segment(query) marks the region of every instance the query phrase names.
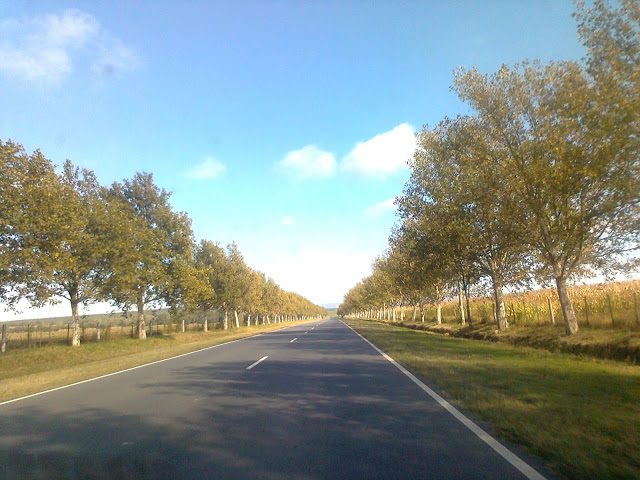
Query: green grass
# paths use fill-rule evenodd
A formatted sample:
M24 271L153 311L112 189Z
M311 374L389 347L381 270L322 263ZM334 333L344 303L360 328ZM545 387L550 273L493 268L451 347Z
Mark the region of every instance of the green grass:
M312 320L255 326L205 332L197 331L150 337L143 341L124 337L116 338L109 341L87 343L75 348L64 345L54 344L36 348L25 348L10 350L0 356L0 402L121 370L237 339L312 321Z
M466 408L475 416L489 423L497 437L519 444L545 461L558 473L569 478L581 479L588 478L640 478L640 367L631 365L498 343L456 338L377 323L348 319L349 324L396 360L439 388L448 397Z

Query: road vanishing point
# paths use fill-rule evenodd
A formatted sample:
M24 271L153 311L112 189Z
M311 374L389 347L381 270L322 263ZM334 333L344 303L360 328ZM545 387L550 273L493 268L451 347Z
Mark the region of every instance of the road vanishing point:
M337 318L333 317L239 340L66 387L0 404L0 479L275 479L544 479L540 473L493 438L426 385L381 352Z

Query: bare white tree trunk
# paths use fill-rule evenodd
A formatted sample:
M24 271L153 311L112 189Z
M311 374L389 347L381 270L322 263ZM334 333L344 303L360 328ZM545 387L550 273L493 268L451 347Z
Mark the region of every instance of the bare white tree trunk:
M457 286L458 306L460 321L461 325L465 325L466 321L465 320L465 314L463 300L463 293L461 284L458 281Z
M238 315L237 310L234 309L235 324L236 328L238 328L240 327Z
M138 319L137 323L138 333L138 339L146 339L146 332L144 316L144 303L142 298L138 298L137 305L137 315Z
M78 303L73 300L71 304L72 312L72 325L71 346L80 346L80 335L79 320L78 307Z
M565 329L566 334L569 335L575 334L578 330L578 323L568 293L566 278L562 277L556 277L556 283L558 295L564 319Z

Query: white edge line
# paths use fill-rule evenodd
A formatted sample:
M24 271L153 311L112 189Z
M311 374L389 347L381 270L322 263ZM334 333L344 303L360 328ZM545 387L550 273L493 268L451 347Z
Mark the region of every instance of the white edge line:
M246 370L250 370L251 369L260 363L268 358L268 356L265 356L263 357L246 368Z
M437 393L426 385L392 358L351 327L341 320L341 322L359 336L385 358L396 367L458 420L463 424L530 480L547 480L542 475L504 446L480 427L463 414Z
M263 334L262 333L257 335L238 339L203 348L182 354L133 367L87 379L58 387L53 388L21 397L5 401L0 403L0 406L23 400L48 393L86 383L127 372L145 367L164 362L218 347L253 338Z

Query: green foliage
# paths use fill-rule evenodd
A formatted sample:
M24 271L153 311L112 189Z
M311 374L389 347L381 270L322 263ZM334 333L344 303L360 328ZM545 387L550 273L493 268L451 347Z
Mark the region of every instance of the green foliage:
M472 109L474 115L443 120L433 129L425 127L418 137L419 145L410 163L411 177L397 203L402 222L390 238L391 249L386 253L386 277L393 281L381 298L404 296L396 291L426 292L429 286L452 285L458 287L489 278L493 287L498 327L506 327L502 289L521 285L534 278L543 283L554 279L568 335L577 332L578 325L566 284L569 280L598 273L608 274L637 263L637 255L627 255L640 247L640 40L640 1L623 0L617 10L604 0L596 0L591 9L578 4L578 31L589 52L584 64L571 61L541 63L537 61L505 66L491 76L460 67L455 73L453 89ZM378 303L359 287L356 295L347 294L344 311L364 311ZM385 277L384 269L374 268L373 277ZM423 279L423 285L415 284L416 275Z

